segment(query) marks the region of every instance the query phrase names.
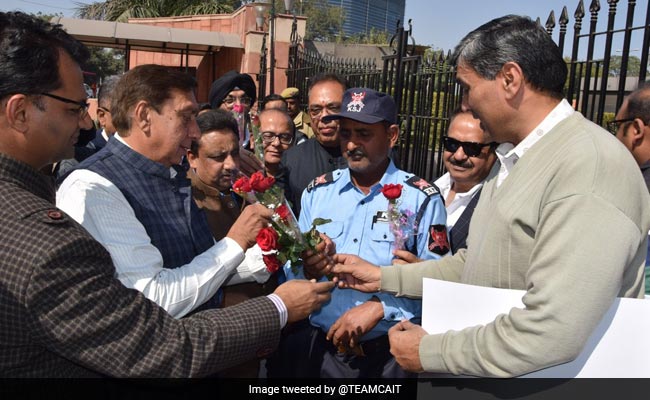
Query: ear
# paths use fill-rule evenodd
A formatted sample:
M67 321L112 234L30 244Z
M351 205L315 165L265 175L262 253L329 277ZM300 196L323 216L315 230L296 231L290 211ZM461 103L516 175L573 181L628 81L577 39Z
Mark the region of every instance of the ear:
M196 165L194 164L198 163L198 155L194 154L189 148L186 152L186 156L189 164L191 168L196 169Z
M636 146L640 145L643 142L646 130L650 130L650 127L645 124L641 118L635 118L632 122L628 128L627 133L631 135L633 145Z
M134 118L133 125L138 127L142 131L149 134L151 123L152 113L155 112L148 102L142 100L137 103L134 108L133 117Z
M101 109L98 108L96 112L97 118L97 119L100 123L101 127L103 127L105 123L104 120L105 116L106 116L105 112Z
M15 130L24 133L29 129L29 118L30 114L29 105L30 100L23 94L16 94L9 97L6 101L3 112L9 126L10 126Z
M513 62L508 62L503 65L501 70L497 77L499 83L506 93L506 98L511 99L516 97L525 82L523 71L517 63Z
M388 129L388 134L389 138L390 148L392 148L396 145L399 138L400 129L398 125L396 124L392 124Z

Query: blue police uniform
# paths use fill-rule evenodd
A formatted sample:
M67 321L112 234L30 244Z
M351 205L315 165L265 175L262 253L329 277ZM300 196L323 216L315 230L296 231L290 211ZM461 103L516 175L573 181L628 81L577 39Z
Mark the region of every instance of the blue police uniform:
M386 215L388 200L380 191L384 184L403 184L403 189L400 198L400 211L411 210L419 221L416 234L407 240L405 247L422 259L437 259L449 251L445 232L446 214L443 201L435 187L418 178L399 169L391 162L380 182L373 186L367 196L353 185L349 169L340 169L320 177L313 181L303 194L301 203L302 211L298 222L302 231L307 231L315 218L332 219L330 223L319 226L318 230L329 236L336 245L336 252L355 254L372 263L379 265L391 265L394 257L392 253L394 236L390 229ZM335 321L349 309L364 303L373 297L377 297L384 306L384 317L361 341L368 340L387 334L390 327L405 318L418 323L421 316L421 301L398 297L385 293L364 293L353 290L334 290L331 301L310 316L311 324L327 332ZM444 240L437 243L431 238L431 233L437 227L443 230ZM286 269L289 277L294 277L290 269Z

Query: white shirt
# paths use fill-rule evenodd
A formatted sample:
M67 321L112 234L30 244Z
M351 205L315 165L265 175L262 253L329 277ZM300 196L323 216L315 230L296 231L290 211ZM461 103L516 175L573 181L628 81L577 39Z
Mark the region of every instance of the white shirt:
M518 160L535 144L547 133L563 120L572 115L575 111L565 98L544 118L545 119L522 140L516 147L510 143L503 143L496 148L496 155L500 161L501 165L497 179L497 187L499 187L506 178Z
M57 206L78 222L98 241L108 250L115 266L118 278L126 287L137 289L176 318L182 317L212 297L227 279L229 285L249 281L265 282L270 276L262 259L261 249L256 245L244 253L239 245L229 237L223 239L185 265L172 269L164 268L162 255L152 243L144 227L137 218L132 208L120 190L111 182L100 175L88 170L74 170L64 181L57 192ZM285 312L284 319L286 324L286 306L279 300ZM272 299L277 307L279 299Z
M472 187L469 191L462 193L456 193L453 200L448 204L446 200L454 182L449 172L447 172L433 183L440 189L442 195L445 200L445 206L447 213L447 218L446 223L448 231L450 231L463 213L470 202L476 193L483 185L483 181L480 182Z

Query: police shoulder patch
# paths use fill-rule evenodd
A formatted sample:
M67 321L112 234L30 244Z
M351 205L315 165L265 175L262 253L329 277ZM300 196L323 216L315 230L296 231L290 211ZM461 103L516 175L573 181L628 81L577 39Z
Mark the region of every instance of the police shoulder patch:
M324 174L316 178L308 184L307 189L306 187L307 192L311 192L317 186L333 182L334 181L334 177L333 172L329 172L329 173Z
M435 185L430 183L424 179L416 176L413 176L406 181L406 185L407 184L418 189L428 196L432 196L438 194L440 194L440 190Z

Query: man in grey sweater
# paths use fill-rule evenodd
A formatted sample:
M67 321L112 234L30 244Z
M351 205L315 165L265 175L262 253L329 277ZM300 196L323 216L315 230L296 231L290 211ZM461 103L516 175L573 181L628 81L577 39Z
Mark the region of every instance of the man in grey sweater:
M573 110L562 94L567 71L560 51L543 28L527 17L506 16L491 21L468 34L455 49L454 59L457 67L457 78L463 89L462 107L477 116L499 145L496 151L500 162L494 166L487 179L473 217L467 242L468 248L443 259L380 269L354 256L337 254L334 270L343 281L338 285L365 291L384 291L415 297L422 296L422 278L427 277L475 285L526 290L523 300L525 309L513 309L487 324L429 336L420 326L404 321L393 327L389 333L391 352L403 368L412 371L496 377L517 376L575 359L582 350L588 338L616 297L644 297L643 271L646 253L647 232L650 227L650 199L637 164L618 140Z

